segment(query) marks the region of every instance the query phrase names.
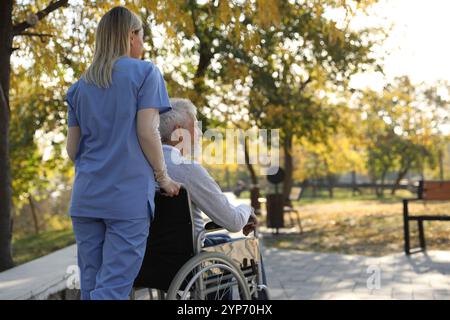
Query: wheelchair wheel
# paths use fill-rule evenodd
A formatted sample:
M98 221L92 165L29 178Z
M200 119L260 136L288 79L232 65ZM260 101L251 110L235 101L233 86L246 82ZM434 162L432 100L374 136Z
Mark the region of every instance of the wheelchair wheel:
M239 267L229 258L223 254L210 252L202 252L192 258L181 268L172 281L167 293L167 300L250 300L250 294L249 287Z

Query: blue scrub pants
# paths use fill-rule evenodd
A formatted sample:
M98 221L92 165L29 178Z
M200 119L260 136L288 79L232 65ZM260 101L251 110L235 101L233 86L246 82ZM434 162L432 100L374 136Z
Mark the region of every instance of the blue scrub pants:
M133 283L140 269L144 257L149 230L150 218L125 220L90 218L85 217L72 217L72 223L77 245L78 263L80 271L81 300L125 300L129 298Z

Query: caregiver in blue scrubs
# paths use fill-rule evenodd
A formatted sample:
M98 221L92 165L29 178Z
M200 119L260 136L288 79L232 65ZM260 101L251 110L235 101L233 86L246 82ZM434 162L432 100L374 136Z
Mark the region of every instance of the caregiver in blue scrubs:
M154 198L156 183L170 196L178 194L180 185L168 177L162 151L159 132L159 113L168 112L171 108L163 77L158 68L151 62L139 60L143 52L143 26L137 15L123 7L114 7L102 17L97 28L93 61L83 76L69 88L66 98L68 105L68 133L67 152L75 164L75 175L70 210L77 245L78 263L80 270L81 298L85 300L128 299L135 278L140 268L144 256L149 227L154 211Z

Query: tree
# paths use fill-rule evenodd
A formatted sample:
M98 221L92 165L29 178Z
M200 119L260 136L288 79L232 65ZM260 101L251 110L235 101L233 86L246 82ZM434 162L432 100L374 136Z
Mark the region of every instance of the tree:
M354 149L353 136L341 128L339 128L336 134L328 137L326 141L318 143L311 142L306 139L300 142L296 141L293 151L293 156L295 164L294 178L300 181L311 182L313 189L314 194L316 182L322 180L328 185L329 198L333 198L333 188L339 177L343 174L353 171L364 172L364 160L361 153Z
M422 98L419 88L411 83L410 79L406 76L397 78L390 84L386 85L381 94L367 89L361 100L361 105L366 131L368 162L368 169L374 183L378 180L384 185L388 172L395 172L396 176L391 194L395 194L400 185L401 180L405 178L408 173L414 170L421 172L422 176L425 165L435 166L435 157L432 152L434 143L441 134L437 131L433 131L433 117L428 116L430 110L421 103ZM377 189L377 196L383 196L383 190Z
M216 80L219 73L211 64L220 60L220 56L228 55L224 43L238 44L244 41L246 46L251 46L254 40L252 31L242 27L242 19L252 14L252 25L256 28L263 28L271 25L281 18L276 10L278 1L274 0L242 1L237 2L223 0L219 1L173 0L175 1L149 0L144 2L150 35L149 40L159 32L157 27L162 27L162 33L165 37L161 46L150 50L148 57L156 59L158 57L164 60L171 59L167 67L167 78L170 91L175 95L182 95L191 99L198 108L201 114L201 120L214 121L215 116L210 114L212 107L208 97L215 92L215 86L208 80ZM175 55L177 61L172 60Z
M0 93L0 133L1 137L0 144L0 235L0 271L4 270L13 266L11 251L11 225L10 221L11 207L11 182L9 164L9 122L10 118L9 91L10 86L11 56L15 48L13 48L14 38L20 36L35 36L31 33L27 34L27 30L33 26L37 20L41 20L54 11L68 4L68 0L53 1L46 7L33 15L28 15L25 20L21 20L13 21L13 0L5 0L0 3L0 84L1 88Z
M45 176L52 171L67 171L71 169L62 155L64 139L59 138L66 131L66 107L63 100L67 89L75 77L79 77L92 56L95 27L100 13L104 13L113 6L122 3L114 0L98 2L85 1L82 6L69 6L68 0L28 1L9 1L1 1L0 44L1 86L5 101L0 107L1 138L0 145L0 229L0 271L12 266L11 251L11 209L13 202L18 206L18 201L41 197L49 192L41 192L47 182ZM48 138L51 142L52 154L50 159L43 159L42 151L38 149L36 133L40 131L44 134L51 134ZM130 2L130 6L139 13L139 9ZM32 194L39 191L41 195Z
M445 179L444 159L449 140L449 136L444 136L443 129L448 125L450 118L450 102L448 96L449 96L450 86L447 82L439 81L432 85L423 85L421 88L423 106L428 112L430 122L431 130L433 134L431 146L431 152L438 163L438 177L441 181Z
M255 47L248 50L242 45L236 47L230 44L227 50L231 53L222 64L224 69L233 67L237 62L248 70L251 80L251 89L248 106L250 117L260 128L280 128L286 176L283 188L284 197L287 198L292 186L293 161L292 152L294 137L307 139L317 142L324 140L335 131L339 123L338 103L333 102L329 97L331 92L338 94L344 92L347 82L351 75L375 65L375 61L369 55L373 42L369 36L373 29L356 31L345 27L338 27L335 21L330 20L325 14L326 8L343 5L332 1L322 3L308 2L279 2L279 11L282 18L279 24L267 29L255 29L259 42Z
M190 98L199 109L200 113L200 119L206 128L208 124L226 126L231 120L227 115L227 111L218 111L218 103L212 102L213 98L220 103L229 105L227 99L224 95L229 92L229 83L240 80L243 76L238 69L232 69L228 68L226 72L222 72L224 62L228 64L229 46L242 46L247 49L257 44L258 36L253 30L267 28L279 21L278 1L274 0L233 2L227 1L208 1L200 4L196 1L174 1L172 10L156 10L156 7L164 6L161 1L154 1L151 8L153 13L150 18L151 25L162 24L166 29L168 34L173 35L165 40L165 46L153 56L167 56L175 53L182 62L175 66L170 65L168 84L170 93ZM257 209L260 204L256 201L259 197L258 181L255 168L248 162L248 144L245 143L246 165L252 181L251 196L253 206ZM237 128L248 129L251 125L241 120L231 121ZM230 104L235 108L229 108L232 114L238 109L238 105ZM250 27L242 27L243 23ZM175 80L180 77L183 81Z
M11 185L10 162L13 175L14 199L33 195L33 187L45 182L43 176L52 169L69 170L70 166L64 163L61 150L62 142L52 138L53 155L51 159L43 161L42 154L37 148L35 132L40 131L57 136L61 133L65 134L65 107L63 100L67 86L84 71L92 56L95 28L100 16L115 5L124 5L141 15L145 24L145 41L153 45L153 25L162 26L165 38L176 47L179 39L185 40L200 39L198 49L199 61L193 74L193 89L188 85L181 91L189 93L202 110L206 96L203 83L210 63L213 45L206 36L218 30L224 35L221 26L256 4L247 2L241 5L223 1L200 4L195 1L176 0L172 1L151 0L147 1L127 1L113 0L97 2L85 1L72 6L68 6L68 0L28 1L16 1L9 0L1 2L0 43L1 83L0 116L1 139L0 144L0 200L0 236L0 271L12 266L10 243L11 235ZM154 57L160 48L148 45L146 57ZM194 60L191 52L183 52L189 60ZM15 56L15 67L11 69L11 56ZM270 3L276 0L266 0L257 3ZM11 79L16 85L10 90ZM171 85L172 92L177 86ZM25 166L28 170L20 170ZM25 88L30 91L25 94ZM30 87L29 80L33 81Z
M301 55L305 65L298 66L313 77L308 81L300 100L294 100L291 94L287 100L292 107L294 101L299 102L307 116L315 117L314 108L307 109L311 101L320 106L320 98L317 94L330 75L341 76L329 70L340 70L346 79L348 75L343 66L348 65L354 71L353 62L363 56L368 49L363 47L358 52L345 49L358 47L360 43L353 32L343 31L323 16L323 8L342 6L342 1L328 0L316 6L314 1L290 3L274 0L265 0L234 2L226 1L145 0L139 1L83 1L77 5L68 6L68 1L47 0L19 1L5 0L0 5L0 79L0 259L0 270L11 266L10 239L11 183L14 189L13 200L36 194L47 188L45 175L57 171L65 171L70 169L62 155L62 143L57 137L65 133L65 107L63 99L67 87L84 71L92 56L95 27L100 16L114 5L123 4L141 15L146 24L145 33L147 57L182 57L181 62L164 64L171 95L183 95L191 98L209 121L223 124L225 120L212 101L227 84L232 86L235 80L257 79L272 70L261 68L256 61L247 62L262 53L266 61L274 62L271 69L292 62L293 53L279 65L284 38L304 42L307 54ZM252 92L259 94L253 101L262 101L261 107L274 110L269 116L276 120L282 104L277 104L272 95L275 80L255 85ZM36 140L36 131L50 136L53 151L49 160L44 158ZM298 89L298 80L306 81L302 73L282 78L282 84L293 78L295 86L282 86L277 93ZM258 109L250 110L254 125L264 125L270 121L257 119ZM322 104L327 111L317 116L320 124L333 108ZM154 42L157 32L164 41L161 45ZM322 46L332 58L329 62L327 55L321 56ZM274 51L278 59L271 61L270 50ZM308 54L313 50L313 62L308 61ZM306 118L301 125L303 131L309 122ZM286 128L295 127L294 119ZM264 41L272 39L267 49ZM345 43L342 50L334 50ZM15 58L11 69L11 55ZM13 175L11 182L10 165ZM322 132L328 128L319 128ZM262 99L267 95L269 100Z

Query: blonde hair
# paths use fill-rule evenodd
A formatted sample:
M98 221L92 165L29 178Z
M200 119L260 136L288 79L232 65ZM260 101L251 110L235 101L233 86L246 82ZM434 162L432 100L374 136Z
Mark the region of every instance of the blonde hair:
M112 74L114 63L117 59L128 54L130 49L130 32L138 32L142 27L142 22L136 14L124 7L117 6L106 13L101 19L97 27L96 33L95 48L93 60L91 64L83 75L84 80L99 87L106 88L110 86L112 82Z

